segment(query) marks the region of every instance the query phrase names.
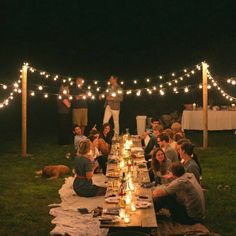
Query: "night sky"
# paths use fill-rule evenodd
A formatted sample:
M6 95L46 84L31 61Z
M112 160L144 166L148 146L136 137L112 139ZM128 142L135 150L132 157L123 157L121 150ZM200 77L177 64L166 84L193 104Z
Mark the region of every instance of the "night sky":
M222 80L229 76L236 76L236 1L197 1L191 0L153 1L149 0L143 1L74 1L24 0L18 1L14 0L0 1L0 82L4 83L16 80L19 75L19 70L23 62L27 61L33 66L51 73L69 76L83 76L88 79L106 80L110 74L116 74L123 80L141 79L174 72L196 64L204 60L210 64L211 72ZM156 97L153 101L143 96L140 100L130 99L125 99L121 112L122 128L134 126L136 115L142 113L153 117L177 109L187 102L193 102L197 99L195 95L194 100L184 95L173 100L173 96L168 96L164 98ZM53 119L49 122L47 118L48 111L56 113L55 100L45 104L41 99L36 104L30 100L29 109L30 121L34 127L40 127L38 120L40 115L42 124L48 123L48 128L53 126ZM92 121L90 120L91 125L102 119L103 104L98 102L90 106ZM5 119L18 119L17 127L20 127L20 103L17 107L13 104L6 112ZM213 101L211 96L209 101L216 104L220 101ZM131 104L133 109L127 114Z
M17 74L17 70L23 61L27 61L33 65L51 72L74 76L81 75L90 78L105 79L110 73L115 73L124 78L131 79L144 76L152 76L162 73L167 73L193 65L203 60L209 62L214 72L221 75L234 75L236 68L235 58L236 52L236 3L232 1L193 1L187 0L157 1L70 1L28 0L20 1L13 0L1 2L0 30L1 34L1 50L0 57L1 69L0 74L9 79Z

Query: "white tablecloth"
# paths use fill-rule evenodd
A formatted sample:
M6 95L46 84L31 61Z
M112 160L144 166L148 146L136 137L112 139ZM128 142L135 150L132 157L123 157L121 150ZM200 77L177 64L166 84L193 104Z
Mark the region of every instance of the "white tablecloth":
M236 111L226 111L228 110L222 111L218 111L208 110L208 130L229 130L236 129ZM201 110L184 110L182 116L182 129L195 130L203 130L203 111Z

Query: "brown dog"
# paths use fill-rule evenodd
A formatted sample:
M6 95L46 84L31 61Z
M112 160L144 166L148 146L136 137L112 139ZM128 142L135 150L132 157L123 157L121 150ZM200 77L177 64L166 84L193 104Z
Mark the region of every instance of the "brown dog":
M40 176L45 177L51 179L57 179L57 178L69 173L70 171L69 167L68 167L64 165L52 165L50 166L46 166L41 170L35 172L37 176Z

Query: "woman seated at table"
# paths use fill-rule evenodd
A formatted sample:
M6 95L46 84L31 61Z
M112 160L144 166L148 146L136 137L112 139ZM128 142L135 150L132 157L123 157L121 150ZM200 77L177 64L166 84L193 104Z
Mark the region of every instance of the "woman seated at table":
M105 187L101 187L97 186L92 183L92 179L93 173L96 168L99 164L95 161L93 164L88 154L90 153L91 143L89 140L82 140L79 144L79 151L75 159L75 171L76 175L74 180L73 187L74 191L80 196L85 197L89 197L105 195L106 189Z
M109 149L111 150L112 143L112 139L114 135L114 131L112 129L110 124L108 123L104 123L102 129L100 137L101 138L107 143L109 144Z
M106 143L104 139L100 137L100 133L96 130L92 130L90 133L89 138L92 144L91 147L92 154L94 159L95 159L98 161L99 165L102 169L103 174L105 175L106 173L106 167L107 163L108 155L110 151L110 147L108 143Z
M150 175L151 181L155 181L155 185L167 183L171 181L171 177L172 177L171 173L169 172L171 168L171 164L172 162L167 158L166 157L164 152L161 148L157 148L153 153L151 162Z

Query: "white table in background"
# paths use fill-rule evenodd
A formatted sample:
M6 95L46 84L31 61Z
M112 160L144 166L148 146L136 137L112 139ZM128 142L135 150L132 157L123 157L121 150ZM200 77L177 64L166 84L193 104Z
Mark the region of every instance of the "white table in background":
M208 130L231 130L236 129L236 111L223 110L219 111L208 110ZM201 110L184 110L182 116L182 129L185 130L203 130L203 111Z

